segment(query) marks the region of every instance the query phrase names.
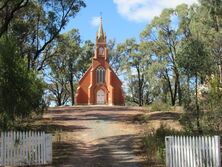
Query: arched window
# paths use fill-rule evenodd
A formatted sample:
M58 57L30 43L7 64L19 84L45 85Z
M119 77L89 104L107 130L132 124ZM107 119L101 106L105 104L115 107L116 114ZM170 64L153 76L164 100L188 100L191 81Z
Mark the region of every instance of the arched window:
M103 67L99 67L98 69L97 67L96 74L97 83L104 83L105 81L105 69Z

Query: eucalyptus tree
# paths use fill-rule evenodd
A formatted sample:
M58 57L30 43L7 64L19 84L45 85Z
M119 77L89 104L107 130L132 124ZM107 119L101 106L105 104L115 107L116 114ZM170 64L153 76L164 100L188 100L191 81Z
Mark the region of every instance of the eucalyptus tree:
M202 6L202 7L207 9L210 17L211 17L212 21L211 24L214 29L218 32L220 32L220 31L222 24L221 25L222 17L222 1L220 0L199 0Z
M115 40L109 40L107 43L107 44L109 51L109 63L116 74L120 74L121 72L121 62L123 61L122 58L122 57L117 48L117 44Z
M17 13L18 15L18 12L27 6L29 2L29 0L18 0L14 1L6 0L1 0L0 3L0 34L0 38L6 31L7 33L10 24L14 18Z
M200 1L202 10L203 10L207 11L204 17L208 19L205 22L208 26L211 31L212 32L206 35L205 35L209 43L211 53L214 57L215 61L216 62L214 63L218 65L217 69L218 68L215 74L219 74L220 81L222 84L222 39L221 41L222 35L222 1L220 0L198 0Z
M142 43L137 43L136 40L132 38L133 39L128 39L123 43L118 45L117 49L121 56L122 62L121 68L126 74L129 81L135 85L137 82L135 90L132 95L134 99L134 103L135 101L141 107L144 103L144 94L143 94L146 81L145 78L147 68L150 63L150 56L148 50L147 46L146 48Z
M55 92L70 91L70 96L67 95L67 93L64 93L64 97L67 102L67 96L70 97L71 95L71 101L73 106L74 104L74 98L75 94L74 89L74 74L77 70L76 67L78 64L78 58L80 55L80 41L81 43L79 31L75 29L72 29L72 30L60 36L58 40L58 42L54 52L54 56L49 61L49 65L51 69L53 74L55 74L53 78L55 79L53 83L56 85L60 82L60 85L61 89L58 89L55 87L57 91ZM67 81L69 84L69 88L71 89L67 89Z
M198 38L192 37L193 38L186 39L182 41L180 54L179 52L178 56L177 61L180 67L184 72L189 74L191 78L192 77L195 78L195 107L197 107L193 110L195 111L196 125L199 132L201 132L200 121L200 110L198 92L198 84L200 83L201 79L202 78L210 74L211 73L212 65L212 58L205 48L205 46Z
M81 44L81 51L79 56L77 60L75 61L77 61L76 65L76 70L74 72L75 77L78 82L90 66L92 61L92 58L94 54L94 46L95 46L93 42L89 40L86 40L82 46Z
M47 63L49 66L50 74L49 72L48 78L50 78L49 90L56 96L58 105L63 105L67 103L70 99L73 106L75 103L75 94L77 83L82 76L88 68L91 62L93 51L94 44L90 41L86 41L82 47L81 42L79 31L77 29L73 29L68 32L61 35L58 40L52 57Z
M85 6L84 0L65 0L61 1L47 0L48 1L42 0L38 0L36 1L29 1L26 6L17 12L10 24L8 28L7 34L11 34L17 38L21 51L22 55L27 56L28 69L33 68L38 70L42 70L45 66L46 61L51 58L51 49L53 50L54 43L57 37L58 37L62 30L67 24L71 18L75 17L78 12ZM0 18L6 17L6 15L1 15Z
M165 68L160 71L163 78L165 79L168 86L168 89L170 93L171 100L171 104L174 105L176 104L177 97L179 94L179 102L181 105L181 100L180 77L180 72L177 65L176 60L178 52L178 45L180 41L179 37L178 39L178 34L175 28L172 23L172 17L174 13L174 9L165 9L161 14L159 17L155 17L147 26L141 34L141 38L142 38L144 42L146 42L150 43L150 45L153 55L155 55L158 62L165 65Z

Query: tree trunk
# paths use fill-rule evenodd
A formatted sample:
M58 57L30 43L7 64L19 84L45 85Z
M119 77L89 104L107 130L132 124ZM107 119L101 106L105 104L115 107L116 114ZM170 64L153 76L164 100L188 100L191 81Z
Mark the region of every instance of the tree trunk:
M173 98L174 100L172 104L174 106L175 106L177 97L177 94L179 86L178 83L179 85L179 76L178 72L175 72L175 77L174 90Z
M73 75L72 78L71 77L69 82L70 82L71 93L71 97L72 105L75 105L75 100L74 96L75 96L73 82ZM72 74L71 73L71 75L72 75Z
M166 77L165 77L167 81L170 93L171 101L171 105L174 106L175 104L175 100L173 92L171 85L170 79L168 75L168 71L166 69Z
M178 92L179 106L183 105L182 104L182 95L181 87L180 83L181 85L179 78L178 80Z
M139 68L137 68L138 80L138 84L139 90L138 88L139 93L138 91L139 95L138 94L139 97L139 106L140 106L144 105L142 103L142 82L140 74L140 72Z
M60 95L58 95L57 98L57 106L61 106L62 105L62 101Z
M200 125L200 111L198 99L198 76L196 73L195 86L196 98L195 102L196 106L196 122L198 133L201 134L202 132Z

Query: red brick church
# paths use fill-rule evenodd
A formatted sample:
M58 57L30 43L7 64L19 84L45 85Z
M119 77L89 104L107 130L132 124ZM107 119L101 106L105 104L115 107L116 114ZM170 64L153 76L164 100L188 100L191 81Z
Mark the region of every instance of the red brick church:
M77 89L76 100L76 104L81 105L86 105L84 104L93 105L99 104L102 105L124 105L124 97L122 87L122 83L118 77L114 72L110 66L109 63L108 54L108 50L106 44L106 35L103 30L102 22L102 18L101 21L96 37L96 47L94 56L92 60L92 64L80 80L79 85Z

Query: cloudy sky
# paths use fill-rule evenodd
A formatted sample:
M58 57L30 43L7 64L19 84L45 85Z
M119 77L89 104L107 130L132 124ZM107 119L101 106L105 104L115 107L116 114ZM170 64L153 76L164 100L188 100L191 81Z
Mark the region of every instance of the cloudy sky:
M68 31L73 28L77 28L80 29L80 33L82 37L82 40L87 40L89 39L93 41L95 40L95 35L98 28L99 20L100 13L102 13L104 29L109 39L116 39L117 42L123 42L125 39L133 37L138 37L139 34L154 16L158 16L164 8L173 8L182 3L190 4L197 3L198 0L85 0L87 7L81 10L75 18L71 20L67 27L66 27L64 31Z

